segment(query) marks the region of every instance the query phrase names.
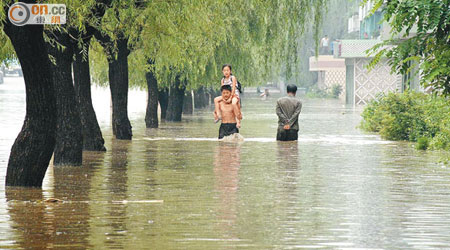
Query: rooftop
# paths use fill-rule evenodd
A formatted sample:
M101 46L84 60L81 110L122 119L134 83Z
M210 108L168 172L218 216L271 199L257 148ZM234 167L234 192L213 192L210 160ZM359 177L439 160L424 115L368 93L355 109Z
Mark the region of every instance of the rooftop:
M321 55L317 57L313 56L309 58L310 71L318 71L337 70L345 70L345 60L343 59L335 58L331 55Z
M380 40L341 40L338 45L337 58L362 58L369 57L366 52L368 50L377 44L381 42Z

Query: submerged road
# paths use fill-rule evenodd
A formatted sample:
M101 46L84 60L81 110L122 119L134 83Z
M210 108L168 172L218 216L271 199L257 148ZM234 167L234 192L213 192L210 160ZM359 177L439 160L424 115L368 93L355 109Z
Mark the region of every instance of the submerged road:
M243 119L241 132L246 141L239 143L223 143L216 140L219 125L214 124L210 110L198 111L194 115L184 116L183 123L162 123L159 129L145 129L145 92L134 91L128 107L134 136L132 141L113 140L111 136L108 89L93 88L94 104L106 142L107 153L85 152L83 167L49 167L42 189L5 189L4 184L9 151L22 125L25 108L23 78L8 77L0 89L0 248L28 249L32 248L105 249L223 249L227 248L274 249L435 249L450 248L450 169L438 163L439 153L416 151L409 143L384 141L376 135L366 134L357 129L360 119L360 110L344 106L337 100L303 100L303 110L300 116L300 133L298 142L278 142L274 140L276 132L275 96L263 102L255 96L243 96Z

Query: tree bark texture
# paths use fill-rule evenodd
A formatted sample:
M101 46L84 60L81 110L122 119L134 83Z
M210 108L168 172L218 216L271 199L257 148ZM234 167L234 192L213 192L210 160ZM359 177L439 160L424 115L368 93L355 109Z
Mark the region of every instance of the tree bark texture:
M149 128L158 128L158 88L157 81L152 71L146 73L146 77L148 92L148 99L145 119L146 127ZM151 62L148 63L151 64Z
M82 158L83 142L81 121L76 99L72 76L72 68L73 48L71 39L67 33L54 31L49 37L66 47L62 50L51 44L47 44L49 54L53 56L56 64L52 64L52 70L56 96L57 114L56 144L54 151L54 165L65 165L78 166L82 165Z
M84 41L83 45L85 49L85 53L83 56L83 49L77 47L75 51L75 59L73 63L74 81L76 95L82 126L83 146L83 150L90 151L106 151L102 134L92 103L91 90L91 85L89 65L89 49L90 38Z
M6 178L6 186L18 186L41 187L43 179L53 152L55 144L56 116L56 103L53 79L51 71L51 64L47 52L47 48L43 36L43 26L38 25L14 26L6 19L4 26L4 30L10 39L15 50L21 65L25 82L26 98L26 113L23 126L12 147L8 163Z
M127 140L131 140L132 136L132 127L128 117L127 107L128 101L128 89L129 85L128 78L128 63L127 58L130 52L127 46L127 39L119 39L117 42L118 49L117 58L112 57L109 61L109 78L113 109L113 132L117 139Z
M128 117L127 107L128 101L128 88L129 84L128 80L128 56L131 52L128 48L128 40L122 33L116 40L117 47L115 48L114 44L110 37L102 34L98 31L95 36L105 50L105 51L108 56L108 62L109 68L108 72L112 104L113 108L112 113L112 123L113 133L117 139L127 140L131 140L132 136L132 127Z

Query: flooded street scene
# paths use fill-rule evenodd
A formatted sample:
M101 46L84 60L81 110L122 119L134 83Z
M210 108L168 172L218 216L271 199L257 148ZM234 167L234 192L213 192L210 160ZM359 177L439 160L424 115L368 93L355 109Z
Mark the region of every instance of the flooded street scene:
M145 106L138 104L145 101L145 92L133 91L133 98L129 104L134 137L131 141L116 140L111 136L109 103L94 103L105 138L106 152L84 152L82 167L48 167L42 189L0 188L0 247L8 249L79 248L144 249L213 249L236 248L265 249L439 249L450 247L450 170L438 162L437 154L414 150L409 143L382 140L379 136L360 132L356 127L360 121L360 110L345 106L337 100L302 99L304 108L300 118L300 133L298 142L275 142L276 119L274 112L276 96L263 101L255 95L245 93L243 100L244 125L241 130L244 142L218 142L217 137L218 125L213 123L210 107L183 118L182 124L162 123L159 129L146 129L144 124ZM8 117L2 125L0 160L1 164L1 182L4 180L9 152L24 115L24 90L21 78L5 78L7 83L0 85L1 117ZM107 89L96 88L92 96L108 95Z
M450 66L450 1L320 0L171 0L98 0L20 1L0 0L0 160L0 249L190 249L194 250L237 249L435 250L450 249Z

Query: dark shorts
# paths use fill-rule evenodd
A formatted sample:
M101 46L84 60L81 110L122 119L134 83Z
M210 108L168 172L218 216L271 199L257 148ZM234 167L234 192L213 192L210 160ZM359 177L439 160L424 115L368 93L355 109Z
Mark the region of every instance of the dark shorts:
M233 135L231 134L239 133L239 131L237 127L236 128L236 123L223 123L220 125L219 132L219 137L217 138L221 139L226 136Z
M290 129L291 130L286 130L282 128L278 128L277 133L277 141L293 141L298 140L298 130Z

